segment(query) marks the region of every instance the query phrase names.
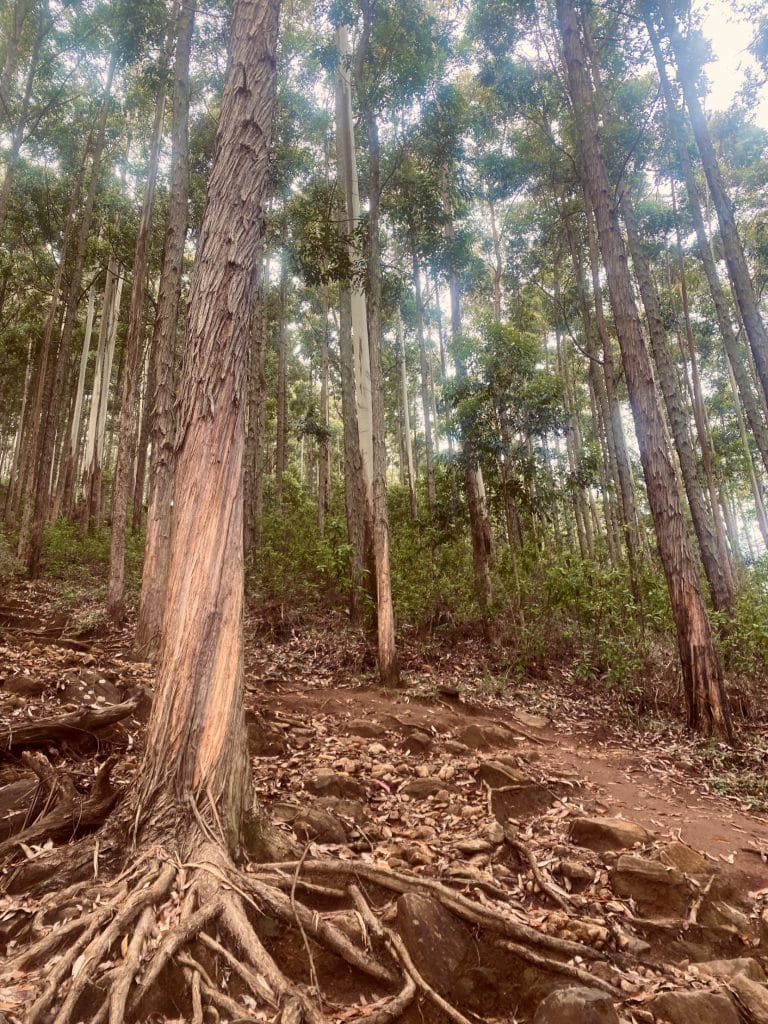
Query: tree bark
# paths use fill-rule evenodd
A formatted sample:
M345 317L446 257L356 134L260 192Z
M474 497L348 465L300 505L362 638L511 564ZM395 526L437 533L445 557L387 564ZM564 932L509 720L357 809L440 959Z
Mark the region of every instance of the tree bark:
M436 499L436 489L434 463L434 448L432 414L429 384L429 371L424 332L424 316L421 274L415 244L412 244L412 268L415 304L416 332L419 356L422 415L424 428L428 507L431 515Z
M711 510L706 508L706 501L699 478L696 455L690 434L689 419L683 405L677 373L670 352L657 291L645 256L628 191L624 193L621 199L621 211L627 231L630 253L646 317L654 360L671 430L701 556L715 609L731 614L733 607L734 595L733 582L728 565L721 562Z
M634 302L625 247L619 228L617 207L603 158L597 116L586 57L572 0L558 0L557 11L563 43L568 85L573 107L587 195L593 208L636 429L651 512L653 518L659 552L668 587L677 634L689 726L698 731L732 737L732 728L721 672L689 542L672 462L666 447L663 422L655 394L651 368Z
M318 531L321 537L325 532L326 518L331 508L331 465L329 403L329 309L330 303L327 284L322 290L321 311L320 354L320 427L321 431L318 441L318 494L317 499Z
M684 96L711 196L717 215L725 260L741 314L763 392L768 401L768 333L762 318L757 297L736 223L732 204L727 193L702 106L697 92L695 72L689 61L685 43L680 34L669 0L656 0L675 56L677 76Z
M144 562L136 638L137 649L152 658L159 648L167 580L171 530L175 440L174 431L174 415L176 346L185 243L188 221L189 168L188 144L189 124L189 63L197 0L181 0L178 14L173 78L171 164L169 199L153 344L156 354L155 390L151 398L151 445L150 468L151 489L147 520Z
M697 241L697 252L704 270L727 357L733 368L737 389L737 399L742 403L765 467L768 469L768 424L754 390L751 376L744 359L744 353L734 330L728 301L718 274L702 212L700 193L686 142L686 131L682 115L675 102L655 26L651 17L646 13L645 21L651 42L660 79L670 133L674 139L679 163L683 173L688 199L688 206Z
M268 267L266 261L260 260L257 275L255 307L249 347L248 374L248 396L244 488L244 553L246 558L253 548L257 549L261 546L262 532L265 422L266 414L266 391L265 364L268 336L268 325L266 297L268 289Z
M267 177L275 78L275 56L279 0L236 0L232 23L230 56L218 127L216 147L191 289L184 360L181 379L172 536L162 644L146 748L138 780L136 824L140 836L151 840L154 832L179 834L182 825L203 816L235 857L243 850L252 797L243 703L243 513L244 387L255 270L263 215L261 206Z
M277 335L277 347L278 365L277 388L275 482L278 502L282 500L284 474L287 466L288 432L288 395L287 372L288 355L287 316L287 254L283 247L279 287L279 319ZM285 236L283 236L283 246L285 246Z
M409 500L412 519L416 519L418 514L416 494L412 439L410 417L410 407L405 346L401 314L398 306L396 318L397 348L400 376L400 389L402 420L402 426L405 472L405 477L409 491Z

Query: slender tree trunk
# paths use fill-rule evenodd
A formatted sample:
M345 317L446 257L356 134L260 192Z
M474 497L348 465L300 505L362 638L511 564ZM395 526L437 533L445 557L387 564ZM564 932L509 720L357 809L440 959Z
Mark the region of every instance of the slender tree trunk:
M278 0L237 0L233 14L231 54L219 121L216 148L191 289L180 403L172 535L162 647L144 757L138 781L136 822L141 835L152 840L154 832L193 826L200 815L219 832L233 856L240 854L253 808L243 702L243 512L244 386L254 278L262 219L261 202L267 178L274 89Z
M77 245L70 281L69 294L60 340L53 383L47 408L46 420L41 435L34 503L34 514L30 524L30 530L22 556L31 577L37 576L42 549L43 530L48 514L56 434L69 366L70 347L78 309L86 251L94 205L100 182L102 157L106 141L106 122L117 57L111 56L96 127L90 178L82 213Z
M670 132L675 142L678 161L683 173L688 199L688 206L697 241L697 250L707 281L724 347L729 361L733 367L738 390L737 395L741 402L753 433L764 464L768 470L768 424L754 390L751 376L744 359L744 354L733 327L728 301L718 274L702 212L700 194L686 140L686 131L682 115L675 102L655 27L651 18L647 14L645 20L654 53L663 93Z
M689 726L705 733L717 733L731 739L732 730L724 687L678 493L674 469L666 447L663 422L655 395L652 372L633 298L626 251L618 223L618 213L602 155L597 116L586 57L572 0L558 0L557 11L563 42L569 92L573 105L587 194L594 212L634 419L659 552L667 582L677 632Z
M147 483L147 460L150 430L151 408L151 396L155 390L156 364L155 347L149 344L144 361L145 367L143 372L144 386L139 398L138 426L137 437L131 523L131 532L135 535L140 532L142 523L145 491Z
M172 105L172 140L169 202L153 342L156 355L155 390L151 398L151 448L150 467L151 491L148 511L142 584L135 645L147 657L154 657L159 647L167 582L171 532L175 440L174 431L174 415L176 343L183 269L184 247L188 221L189 165L188 148L189 120L189 63L197 0L181 0L176 29L176 49L174 61Z
M429 389L429 372L424 332L424 318L421 276L415 245L412 244L412 267L415 303L416 333L419 355L422 414L424 425L428 507L431 515L436 499L432 413Z
M281 502L283 490L283 479L287 464L288 434L288 395L287 374L288 352L287 319L287 255L284 249L281 259L281 269L279 287L279 319L277 337L278 372L277 381L276 449L275 466L275 479L277 498ZM285 237L282 242L285 246Z
M717 214L724 256L745 328L763 392L768 401L768 335L762 316L736 223L733 208L726 190L697 89L695 72L684 41L680 35L669 0L658 0L657 4L676 59L677 77L682 89L712 200Z
M391 587L386 478L387 456L386 452L383 386L381 364L381 262L380 239L380 150L377 121L374 114L369 113L367 118L369 161L368 312L372 409L373 449L372 511L374 556L376 571L378 648L378 664L380 680L384 686L399 686L399 670L395 642L395 621Z
M248 398L244 490L244 551L246 558L253 548L261 547L262 533L265 422L266 414L266 390L265 365L268 337L268 323L266 298L268 290L268 263L260 259L257 275L255 307L250 339L248 367Z
M497 223L495 203L490 199L488 205L489 209L494 259L493 292L493 319L500 322L502 314L502 287L503 259L501 243Z
M399 361L402 422L403 446L405 457L405 476L409 492L410 509L412 518L416 519L418 514L410 418L410 407L405 346L401 314L398 306L396 320L398 363Z
M163 131L163 122L167 86L163 72L157 98L145 183L140 222L134 251L133 274L127 333L123 357L124 362L120 422L113 491L110 566L107 593L107 612L114 623L121 623L125 615L125 559L128 500L133 488L137 437L137 412L140 382L139 376L144 320L144 299L154 199ZM163 65L167 67L172 36L170 32Z
M66 453L61 488L61 508L64 515L71 516L74 508L75 496L75 485L80 447L82 412L84 397L86 374L95 314L95 304L96 290L93 283L89 289L84 336L79 367L76 395L70 424L69 443Z
M702 560L716 610L732 613L734 599L733 582L728 565L721 563L711 512L707 507L699 478L696 455L690 434L688 414L684 411L676 369L670 352L657 291L642 247L629 195L626 191L621 200L621 210L627 231L633 266L647 320L652 349L669 422Z
M331 469L329 399L329 314L330 303L328 287L324 286L322 291L321 310L320 361L320 423L321 433L318 443L318 495L317 499L318 521L318 531L320 536L324 536L326 519L331 507Z

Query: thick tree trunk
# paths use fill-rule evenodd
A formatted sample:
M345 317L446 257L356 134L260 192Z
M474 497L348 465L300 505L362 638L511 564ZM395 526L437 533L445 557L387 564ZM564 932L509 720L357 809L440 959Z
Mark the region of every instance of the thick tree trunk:
M137 827L147 839L203 816L235 856L243 847L252 798L243 704L243 512L244 388L255 270L262 220L261 202L267 177L274 90L279 0L236 0L232 23L230 59L219 121L216 148L191 289L180 399L172 535L162 646L145 753L137 786Z
M141 215L134 252L133 273L127 332L123 357L123 375L118 442L112 499L110 565L107 593L107 612L114 623L121 623L125 615L125 559L128 500L133 491L137 437L137 419L140 379L140 367L144 318L144 296L156 183L163 132L163 123L167 86L163 72L157 98L144 190ZM167 68L172 37L169 33L164 62Z
M689 418L684 408L677 373L669 348L658 295L641 242L629 194L625 191L621 200L621 210L627 231L630 251L648 327L654 359L691 514L703 565L709 585L714 607L729 614L733 608L734 594L733 583L728 564L721 562L711 510L707 508L698 473L697 459L690 433Z
M189 168L188 145L189 123L189 75L190 53L197 0L181 0L176 29L176 48L173 77L171 166L169 200L153 344L156 354L155 391L150 398L152 419L150 468L151 490L148 512L143 573L136 637L136 648L151 658L158 651L167 582L171 529L175 439L173 410L175 391L176 342L183 268L184 247L188 220Z
M736 223L732 204L727 193L696 86L696 75L677 25L669 0L656 0L676 59L677 77L682 89L711 196L717 215L725 260L752 352L758 377L764 394L768 401L768 333L762 318L757 297Z
M597 113L584 49L572 0L558 0L557 11L563 42L569 92L572 98L587 194L594 212L634 419L659 552L668 587L676 627L689 726L705 733L717 733L731 739L732 730L722 678L685 524L672 462L666 447L663 422L656 398L651 368L633 298L626 251L619 227L617 208L601 150Z

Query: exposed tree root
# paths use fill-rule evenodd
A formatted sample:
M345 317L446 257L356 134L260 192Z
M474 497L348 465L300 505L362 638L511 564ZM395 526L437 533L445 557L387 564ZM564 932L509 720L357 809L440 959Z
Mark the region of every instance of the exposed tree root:
M257 1021L266 1013L275 1024L330 1024L340 1009L321 991L314 962L327 964L331 953L375 988L357 1015L352 1007L343 1008L343 1018L353 1024L394 1024L420 994L436 1006L441 1020L469 1024L469 1019L430 984L388 914L377 911L358 882L395 894L414 892L431 897L491 939L496 947L545 970L603 990L620 1000L622 991L577 964L607 958L607 954L578 943L543 934L507 906L476 903L435 880L401 873L363 861L297 860L240 871L218 845L206 839L185 861L158 847L148 848L118 877L83 880L41 898L24 946L6 960L0 979L7 1000L15 982L36 983L35 1002L24 1006L23 1024L72 1024L83 1019L96 1024L121 1024L168 1016L203 1024L209 1008L228 1020ZM309 984L287 974L259 937L259 918L279 921L287 938L294 929L304 941L304 955L297 934L292 941ZM338 900L354 912L348 927L336 911L318 912L297 897L299 891L303 899Z
M64 739L79 741L85 736L114 724L129 716L138 706L138 699L131 699L119 704L99 708L83 707L71 713L41 720L6 723L0 730L0 751L38 746Z

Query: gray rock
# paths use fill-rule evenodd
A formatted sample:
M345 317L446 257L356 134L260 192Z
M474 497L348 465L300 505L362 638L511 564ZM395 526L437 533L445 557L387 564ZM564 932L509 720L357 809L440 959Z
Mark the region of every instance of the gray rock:
M491 790L491 805L492 813L502 825L510 819L521 819L537 815L548 809L557 800L557 794L551 786L529 780Z
M467 753L469 749L466 744L454 739L446 739L443 743L444 748L447 752L459 755Z
M471 932L467 926L437 901L415 893L406 893L399 898L396 905L397 913L395 925L413 960L417 969L440 994L447 995L452 989L464 966L471 966L468 962L474 951L474 943Z
M518 769L510 767L499 761L493 760L481 762L477 771L478 777L491 788L498 788L530 781L528 777Z
M647 1004L656 1017L673 1024L739 1024L739 1017L730 999L723 994L699 991L664 992Z
M432 737L427 733L420 730L417 730L406 736L401 746L409 753L416 754L422 754L427 752L432 746Z
M347 775L325 770L319 772L305 783L305 788L310 792L320 796L334 796L339 798L358 799L365 799L365 789L361 783Z
M742 975L756 982L766 982L766 976L760 964L754 958L739 957L737 958L713 960L695 964L701 974L713 977L722 981L728 981L738 975Z
M366 819L366 814L364 806L359 800L347 799L332 797L319 797L316 801L316 806L332 812L340 817L350 819L356 824L362 824Z
M546 997L538 1007L533 1019L533 1024L619 1024L619 1019L610 996L606 993L585 987L571 987L557 990Z
M745 974L741 973L735 975L730 981L728 985L738 1004L746 1010L751 1024L768 1024L768 989Z
M658 862L631 855L620 855L611 873L611 887L618 896L632 898L643 916L654 918L683 917L687 910L690 893L689 884L681 873L675 868L669 868Z
M651 833L641 825L627 820L615 818L583 818L574 818L571 824L570 837L575 844L600 852L632 848L635 844L648 842L651 838Z

